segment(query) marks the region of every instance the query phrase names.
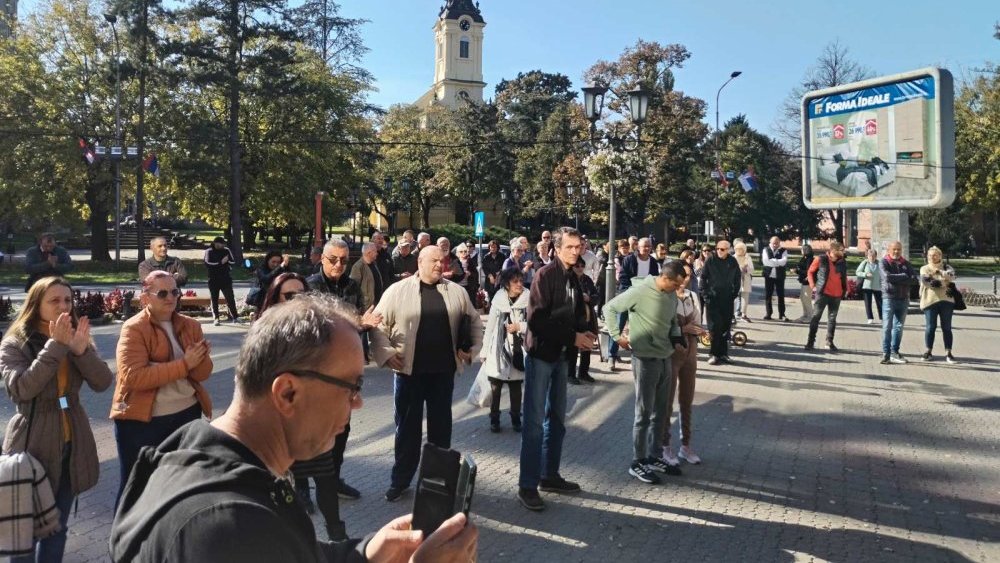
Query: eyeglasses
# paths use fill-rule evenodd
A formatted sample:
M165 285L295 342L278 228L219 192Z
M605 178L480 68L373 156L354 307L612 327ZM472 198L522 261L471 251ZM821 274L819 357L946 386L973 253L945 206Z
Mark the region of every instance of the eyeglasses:
M288 292L284 292L280 294L284 301L289 301L294 299L295 297L304 292L298 291L290 291Z
M175 297L179 297L182 293L181 289L175 288L171 290L160 290L153 294L161 300L166 298L171 295Z
M729 248L727 247L718 247L717 246L716 251L729 251Z
M347 265L349 258L347 257L323 256L323 259L332 265L342 264Z
M362 390L363 382L363 377L358 377L356 385L337 378L314 371L308 370L289 370L286 372L299 377L318 380L351 391L349 398L351 402L358 398Z

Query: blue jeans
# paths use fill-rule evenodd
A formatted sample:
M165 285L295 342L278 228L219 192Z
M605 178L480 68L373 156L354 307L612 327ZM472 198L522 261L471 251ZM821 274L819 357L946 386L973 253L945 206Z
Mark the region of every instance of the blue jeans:
M116 508L126 485L131 471L137 460L141 449L146 446L157 447L168 437L181 427L190 422L201 418L202 410L201 404L197 404L174 414L152 417L148 423L136 420L114 420L114 431L119 458L120 474L120 482L115 504Z
M882 304L882 321L883 343L882 347L883 355L888 356L890 352L898 354L909 303L909 299L887 298L883 298Z
M455 376L450 373L407 375L396 373L394 379L394 398L396 431L394 444L395 462L391 471L391 486L396 487L409 487L417 470L421 455L423 423L423 408L425 401L427 406L427 441L441 448L450 448L452 433L452 400Z
M946 301L940 301L933 304L924 310L925 320L925 346L928 351L932 350L934 343L937 326L939 317L943 336L945 349L950 352L953 343L952 322L954 307L953 303Z
M541 478L556 478L559 473L563 440L565 435L565 418L567 398L567 365L563 357L555 362L547 362L528 355L525 359L523 426L521 436L520 469L519 487L536 490Z
M55 503L60 512L59 522L61 530L53 535L35 542L35 554L10 558L12 563L57 563L62 562L67 538L67 525L74 497L71 484L70 466L71 442L65 444L63 448L61 477L57 488L53 491Z
M618 341L612 338L610 339L609 354L609 358L618 359L619 346ZM618 323L619 335L624 329L628 320L628 312L621 312L618 317Z

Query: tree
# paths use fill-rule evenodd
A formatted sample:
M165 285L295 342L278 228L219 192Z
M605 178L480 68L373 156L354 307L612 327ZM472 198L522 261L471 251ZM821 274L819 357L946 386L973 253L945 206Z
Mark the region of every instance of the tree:
M848 47L836 40L826 46L816 62L806 72L800 85L791 91L779 109L779 114L773 126L776 131L782 144L793 153L801 150L801 99L809 91L839 86L873 77L873 71L851 57ZM844 221L844 211L831 209L824 211L834 225L834 238L843 243Z

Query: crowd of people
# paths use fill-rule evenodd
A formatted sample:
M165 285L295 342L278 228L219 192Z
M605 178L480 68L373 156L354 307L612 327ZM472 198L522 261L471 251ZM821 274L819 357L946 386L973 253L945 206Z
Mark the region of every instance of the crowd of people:
M152 257L139 265L142 310L123 324L116 352L117 376L110 407L120 471L110 549L114 561L182 561L239 557L248 560L339 561L362 556L374 561L403 553L446 561L467 561L476 553L476 527L460 513L426 538L410 529L407 515L362 540L350 540L340 514L339 499L360 499L361 493L341 478L353 410L362 407L362 371L370 361L393 372L394 460L384 498L393 503L408 493L419 466L426 410L426 441L450 449L455 376L478 358L481 365L468 399L488 409L489 430L502 432L501 392L508 387L510 427L521 436L516 498L524 508L539 512L547 507L540 493L573 494L582 488L561 475L568 386L595 383L589 371L602 317L608 336L608 368L630 362L635 388L632 456L626 472L643 484L682 474L681 463L702 464L692 444L693 405L698 369L698 342L710 338L709 365L727 364L733 322L750 322L750 289L755 268L743 240L720 240L700 248L690 239L676 257L644 236L619 241L613 262L615 297L604 302L609 245L594 247L574 228L545 231L535 246L524 237L477 246L405 231L392 249L383 233L375 233L352 266L348 243L328 240L295 272L287 255L269 252L256 270L257 288L246 299L259 310L238 355L235 394L225 414L213 420L212 401L204 385L213 372L211 347L198 321L177 312L187 274L182 260L168 255L166 239L153 239ZM28 452L43 465L60 519L54 533L28 546L15 561L61 561L71 501L97 483L97 448L78 394L83 383L102 393L114 379L91 339L87 319L76 317L71 286L63 276L73 265L49 234L30 253L28 298L0 344L0 373L17 408L5 435L3 453ZM919 284L920 306L926 316L924 361L932 360L937 326L942 328L946 361L954 364L952 318L956 303L955 274L936 247L929 249L927 263L917 273L894 241L881 259L871 251L855 271L870 324L877 313L882 321L883 364L907 364L899 349L912 285ZM843 246L833 241L821 256L806 245L794 269L788 251L776 236L762 252L766 320L772 320L774 296L779 322L786 322L785 281L793 269L801 285L802 320L809 323L805 350L813 350L822 315L827 314L826 347L833 352L839 307L849 288ZM230 272L233 258L221 237L205 253L214 323L220 323L218 293L224 294L233 320L237 319ZM307 514L319 508L330 542L318 542ZM670 446L675 397L679 415L679 448Z

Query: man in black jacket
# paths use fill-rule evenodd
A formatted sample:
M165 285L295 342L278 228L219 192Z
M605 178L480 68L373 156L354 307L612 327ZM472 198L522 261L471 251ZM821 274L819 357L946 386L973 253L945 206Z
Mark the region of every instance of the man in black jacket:
M579 485L564 479L559 473L565 427L567 376L566 349L570 347L586 350L591 349L596 335L591 332L577 332L577 327L586 320L585 303L582 297L579 279L573 271L582 250L582 238L577 230L563 226L553 236L557 258L539 270L530 290L526 342L523 421L518 499L525 508L536 511L544 510L545 506L537 491L572 493L581 491Z
M231 321L235 323L239 322L233 287L233 281L231 275L231 269L234 258L230 250L226 245L226 239L220 236L215 238L211 248L205 250L203 259L207 267L209 278L208 282L213 316L215 326L220 325L220 318L218 298L220 291L225 298L230 313Z
M487 292L490 302L498 289L499 275L506 257L500 250L499 242L495 239L489 241L488 252L483 255L481 261L483 273L485 277L482 285Z
M708 363L712 365L728 362L728 339L734 313L734 301L741 288L741 273L739 265L735 258L730 255L730 242L721 240L716 243L716 253L707 260L701 274L699 289L707 310L708 325L711 336L711 348Z
M241 349L236 368L236 388L230 408L211 423L201 420L185 425L156 448L144 448L126 487L111 530L109 549L113 562L187 563L194 561L216 561L309 563L414 560L470 561L476 553L478 531L460 512L421 542L422 533L409 530L412 516L399 517L368 538L334 543L316 541L313 525L289 482L289 468L294 460L314 457L324 450L347 423L351 410L360 408L363 366L354 312L326 296L302 296L254 322Z

